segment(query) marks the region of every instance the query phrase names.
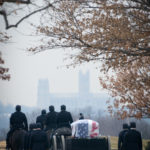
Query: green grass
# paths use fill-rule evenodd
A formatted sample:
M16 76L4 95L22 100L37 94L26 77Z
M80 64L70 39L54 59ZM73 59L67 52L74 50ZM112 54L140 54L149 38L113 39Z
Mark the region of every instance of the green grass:
M118 143L118 137L114 137L112 136L110 137L111 145L111 149L117 149L118 145L117 147Z
M118 146L117 148L118 144L118 137L114 137L112 136L110 137L111 143L111 149L113 150L117 150ZM145 140L143 138L143 143L142 141L143 145L143 150L145 150L145 146L146 146L148 141L150 142L150 140Z

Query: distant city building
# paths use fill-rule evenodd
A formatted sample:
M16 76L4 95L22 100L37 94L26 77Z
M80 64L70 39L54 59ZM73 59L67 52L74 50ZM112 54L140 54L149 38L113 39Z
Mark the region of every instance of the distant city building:
M55 94L50 92L48 79L40 79L38 85L38 99L37 103L38 107L43 108L47 108L51 105L54 105L56 109L56 110L60 110L60 106L63 104L65 104L66 105L68 110L73 110L80 109L88 107L90 107L94 109L102 109L106 108L106 104L105 103L107 99L108 98L106 94L96 94L90 93L90 78L89 71L85 73L85 74L80 71L79 74L79 84L78 82L79 89L78 93L64 94L55 93Z

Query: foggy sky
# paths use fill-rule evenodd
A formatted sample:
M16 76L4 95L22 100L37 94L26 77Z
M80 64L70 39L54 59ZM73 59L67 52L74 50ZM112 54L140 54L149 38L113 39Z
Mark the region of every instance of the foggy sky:
M98 78L100 73L96 67L100 65L94 65L89 63L81 66L77 66L76 68L71 68L67 69L66 65L72 62L68 59L64 62L64 58L68 57L68 53L62 49L47 50L47 51L39 53L34 55L28 52L27 53L27 48L37 45L39 41L36 36L29 36L32 31L29 25L25 28L26 24L22 24L16 29L11 29L7 31L12 37L9 42L4 44L2 43L0 44L0 48L2 52L2 56L5 61L5 66L9 68L9 72L11 75L11 81L0 81L0 101L5 104L11 104L15 105L18 104L30 106L36 106L37 96L37 88L38 80L42 78L48 78L49 82L51 83L50 90L53 93L77 93L78 89L78 73L80 69L84 72L88 70L90 71L90 92L97 92L101 91ZM5 30L4 26L0 26L1 30Z

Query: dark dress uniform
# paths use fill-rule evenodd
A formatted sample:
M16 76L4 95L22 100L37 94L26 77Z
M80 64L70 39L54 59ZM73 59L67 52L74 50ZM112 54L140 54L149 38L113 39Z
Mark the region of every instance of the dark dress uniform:
M30 146L29 148L30 144L31 136L33 132L33 129L35 129L36 125L37 124L33 123L31 124L30 124L29 128L30 130L25 134L24 141L24 150L29 150Z
M62 112L58 113L57 122L58 128L64 127L71 128L71 125L70 125L73 121L72 117L70 112L67 112L66 110L62 110L60 111Z
M19 111L17 111L13 113L10 118L10 124L11 128L15 129L14 128L16 129L21 128L26 130L27 132L28 128L27 119L24 113Z
M30 149L33 150L47 150L49 146L48 143L48 138L46 132L42 130L38 129L39 130L34 130L31 135L30 144Z
M142 150L142 138L140 132L135 129L132 129L132 128L126 133L124 141L125 150Z
M36 118L36 123L40 123L41 125L42 131L44 128L44 126L46 122L46 110L42 110L41 115Z
M16 112L12 113L11 117L10 118L10 130L7 134L6 141L6 148L7 150L10 146L9 139L10 137L16 129L20 129L20 128L25 130L28 131L28 125L26 115L22 112L21 111L21 107L22 106L18 105L16 107Z
M128 131L128 129L125 129L119 133L118 144L118 150L125 150L124 147L124 141L125 135Z
M71 125L70 125L73 121L71 114L71 113L66 111L66 107L67 106L63 105L61 107L61 112L58 113L57 122L57 130L55 132L56 135L63 135L70 136L71 134Z
M85 119L84 118L84 117L82 113L80 113L80 115L79 120Z
M49 108L50 112L46 114L46 130L50 130L58 128L57 127L57 117L58 113L56 111L55 113L54 106L50 106Z
M24 150L28 150L29 149L30 139L32 132L33 131L29 131L25 134L24 141Z

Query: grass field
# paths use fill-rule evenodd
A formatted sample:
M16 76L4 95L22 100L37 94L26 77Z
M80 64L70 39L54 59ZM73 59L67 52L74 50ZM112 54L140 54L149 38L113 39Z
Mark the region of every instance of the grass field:
M5 150L6 145L5 141L1 141L0 144L0 150Z
M113 150L117 150L118 138L119 137L112 137L110 138L111 142L111 149ZM143 150L145 150L145 146L146 146L148 141L150 142L150 140L144 140L143 141Z
M117 150L118 137L112 137L110 138L111 142L111 149L113 150ZM6 141L1 141L0 144L0 150L5 150L6 143L4 142ZM146 146L148 141L150 142L150 140L144 140L143 141L143 150L145 150L145 146Z

